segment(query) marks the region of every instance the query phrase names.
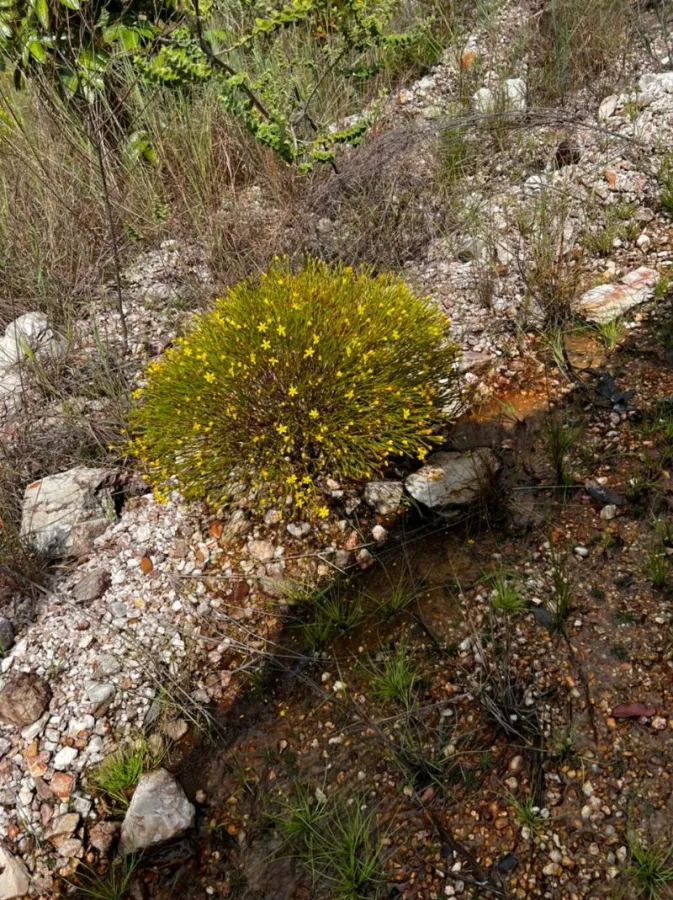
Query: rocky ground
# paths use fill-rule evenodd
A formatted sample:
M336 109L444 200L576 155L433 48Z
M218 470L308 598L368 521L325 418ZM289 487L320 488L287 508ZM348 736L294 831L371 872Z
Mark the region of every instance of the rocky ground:
M380 121L420 139L444 133L471 70L468 154L482 141L494 152L461 174L463 205L452 227L404 270L411 284L444 304L463 352L461 375L473 414L449 435L447 447L418 472L403 463L360 491L328 481L323 489L333 512L323 526L283 521L277 509L258 522L249 508L215 512L182 504L177 494L163 505L127 470L80 467L42 477L24 488L22 538L57 565L46 582L14 583L0 619L0 898L58 896L84 866L105 868L110 850L137 851L198 828L199 842L147 866L136 889L150 895L311 897L311 881L294 861L283 887L262 862L277 846L261 826L263 794L280 804L294 781L306 782L318 804L357 792L374 811L384 836L386 895L431 898L483 890L485 896L580 898L628 896L629 828L648 820L654 835L669 828L667 778L670 725L669 597L642 572L656 541L665 560L671 548L649 519L667 516L670 459L664 457L666 418L656 402L672 395L667 272L672 256L670 221L661 209L658 173L673 131L673 77L666 62L635 56L620 93L581 96L561 114L530 110L527 68L504 74L500 63L522 21L519 5L507 3L487 32L473 34L423 80L390 99ZM132 380L170 341L190 316L190 298L208 293L213 280L198 252L169 241L140 259L125 275ZM0 399L4 405L3 444L29 434L54 435L56 407L44 409L35 430L35 358L45 372L67 352L63 341L43 315L32 312L9 325L0 341ZM383 603L401 572L419 610L384 616L371 610L349 637L310 653L297 637L297 586L361 571L368 605ZM417 729L430 760L421 776L399 768L399 712L372 702L365 660L402 643L417 666ZM123 817L95 791L91 776L103 760L142 734L158 764L141 781ZM547 281L570 285L579 320L596 327L562 335L558 347L543 328ZM564 422L583 421L582 439L567 450L574 483L559 494L546 450L553 408ZM505 643L517 690L504 716L523 716L525 726L502 725L484 698L501 679L492 638ZM567 566L572 612L557 633L548 630L554 576L553 545ZM522 606L509 618L493 612L488 575L503 569L516 583ZM91 323L80 323L75 369L99 346ZM112 311L98 324L114 346L121 329ZM412 535L398 516L409 505L424 512ZM84 397L80 414L90 424L107 411ZM249 683L262 685L261 699L240 694ZM618 354L605 359L613 322ZM619 720L618 706L637 701L643 704ZM324 235L339 224L323 216Z

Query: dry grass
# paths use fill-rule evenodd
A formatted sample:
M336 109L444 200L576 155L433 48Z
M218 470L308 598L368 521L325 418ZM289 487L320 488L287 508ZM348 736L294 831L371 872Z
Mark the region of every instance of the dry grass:
M538 20L538 31L533 37L533 55L536 65L533 81L537 93L547 101L558 101L573 91L608 77L614 81L622 71L630 47L633 30L631 3L627 0L549 0Z
M316 230L308 248L329 260L342 260L350 264L368 264L378 270L395 269L421 256L431 239L442 232L446 222L446 209L443 190L438 188L439 155L436 137L429 132L401 128L372 135L361 146L350 151L340 161L338 174L326 171L318 174L307 197L309 211L312 215Z

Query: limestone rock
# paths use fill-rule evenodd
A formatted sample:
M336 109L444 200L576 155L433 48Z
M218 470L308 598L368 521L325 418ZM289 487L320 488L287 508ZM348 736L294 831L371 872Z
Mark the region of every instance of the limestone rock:
M115 471L77 467L68 471L47 477L28 486L25 491L22 512L21 535L36 552L53 559L84 554L90 550L94 538L103 533L115 517L113 489L117 476Z
M408 476L405 482L406 489L415 500L430 508L439 508L451 505L465 505L475 501L487 485L492 473L497 472L499 465L497 459L489 448L478 448L470 453L440 451L429 456L426 464L419 471Z
M30 353L59 352L63 344L54 334L49 326L47 318L41 313L33 312L24 314L9 324L0 340L0 412L7 414L18 411L23 405L22 392L27 373L20 372L19 364L25 360Z
M365 486L364 493L365 500L368 505L381 515L390 515L395 513L402 504L403 500L404 487L402 482L392 481L372 481Z
M101 597L110 585L110 575L108 571L101 569L95 569L83 577L74 587L73 594L76 601L83 603L90 603Z
M31 724L40 718L48 706L51 699L51 690L47 683L34 674L21 674L7 680L4 687L0 693L0 721L22 728Z
M610 95L601 102L598 112L598 118L601 122L605 121L614 115L618 107L619 101L619 97L616 95Z
M642 75L639 81L639 88L642 93L650 93L654 94L661 93L673 93L673 72L668 71L657 73L647 73Z
M116 690L114 684L105 683L94 681L87 681L84 686L86 695L91 704L91 713L95 716L101 716L106 713L115 695Z
M171 839L190 829L194 825L195 808L188 800L180 784L167 770L160 768L142 777L135 791L122 825L120 847L120 851L123 855L139 851Z
M503 85L503 89L506 107L509 110L520 112L526 111L527 105L527 86L525 81L520 78L512 78L504 81Z
M6 327L4 336L0 338L0 367L5 367L19 362L27 356L29 351L34 351L54 340L54 335L49 326L47 318L41 313L34 312L24 314L12 322Z
M600 324L609 322L652 298L659 276L655 270L643 266L632 271L623 277L620 282L598 286L586 292L580 299L578 305L578 312L589 321Z
M28 871L23 862L11 854L5 847L0 844L0 900L12 900L23 897L27 894L30 888L30 879Z
M496 98L493 92L488 88L482 87L473 94L473 101L476 111L486 114L489 114L494 112L496 108Z

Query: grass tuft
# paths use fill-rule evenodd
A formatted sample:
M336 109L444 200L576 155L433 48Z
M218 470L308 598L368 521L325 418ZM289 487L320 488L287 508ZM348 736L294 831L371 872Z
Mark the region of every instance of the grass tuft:
M333 584L313 592L305 602L310 619L302 625L302 636L307 645L315 651L323 650L336 638L351 631L359 625L363 618L362 599L360 595L350 593L347 587Z
M108 872L102 875L87 867L78 875L77 883L70 882L75 889L77 896L92 898L96 900L123 900L128 894L135 871L140 861L140 856L128 855L124 857L117 857L113 862Z
M636 832L630 832L628 838L630 857L627 873L642 900L661 900L665 897L669 897L673 883L673 845L662 841L647 845Z
M527 608L527 602L513 582L504 575L500 575L496 577L491 597L491 602L493 609L511 615L516 615L524 612Z
M384 884L383 863L383 842L377 833L375 812L367 810L361 797L352 798L348 803L330 799L315 800L306 788L300 788L285 802L283 810L276 820L277 827L301 865L311 876L316 897L332 900L372 900L380 895Z
M116 808L123 810L128 806L133 792L144 772L155 765L157 761L144 739L139 739L121 748L109 756L88 776L94 791L102 796Z
M374 665L367 669L371 692L375 700L386 703L395 701L406 707L410 705L417 680L417 667L409 657L407 649L400 644L394 652L386 656L381 665Z
M652 548L647 551L643 567L643 573L652 583L655 588L664 588L668 583L670 572L670 564L667 556L659 548Z

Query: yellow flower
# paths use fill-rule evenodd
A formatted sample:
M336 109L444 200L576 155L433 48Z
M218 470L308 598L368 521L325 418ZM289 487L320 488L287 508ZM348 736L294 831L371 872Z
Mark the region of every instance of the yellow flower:
M260 321L257 326L258 331L261 332L266 332L267 330L267 325L264 321Z
M287 484L292 485L296 484L297 480L297 478L296 474L292 474L286 478L286 480Z
M277 332L279 336L285 336L286 334L286 329L283 325L278 325L277 328Z
M316 419L320 416L319 415L318 411L315 409L311 409L309 413L309 415L312 419Z
M290 387L288 391L289 396L292 397L296 396L298 393L298 389L294 386L290 386Z
M314 351L313 347L312 347L305 349L304 355L304 359L311 357L314 355Z
M410 409L406 408L404 408L403 411L403 415L404 419L408 419L410 415Z
M266 339L261 343L262 349L266 350L270 349L271 345L271 342L267 339Z
M288 430L287 426L282 424L276 424L275 428L280 435L286 434Z
M329 514L329 510L327 507L323 506L324 507L320 507L317 511L317 515L321 518L326 518Z
M206 372L204 375L205 380L209 383L213 383L215 379L215 377L214 373L210 372Z

